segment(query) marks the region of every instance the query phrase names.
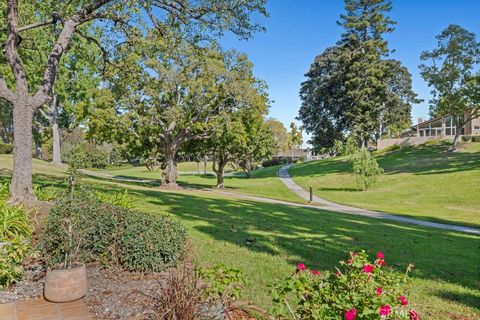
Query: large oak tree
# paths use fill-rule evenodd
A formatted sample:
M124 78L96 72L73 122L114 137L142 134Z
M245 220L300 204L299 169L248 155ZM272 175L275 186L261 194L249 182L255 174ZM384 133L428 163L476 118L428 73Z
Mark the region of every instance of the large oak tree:
M74 37L79 36L89 38L100 46L103 40L103 52L107 53L111 46L122 44L126 39L130 39L128 33L135 32L141 36L143 30L153 25L157 27L167 27L164 19L173 20L176 26L180 26L185 36L209 38L220 34L227 29L246 39L260 27L250 22L251 14L257 12L265 15L264 0L208 1L180 0L148 0L142 1L108 0L74 1L40 0L30 1L8 0L1 4L1 20L6 29L2 28L0 32L0 38L5 44L3 54L0 59L2 63L7 63L11 70L8 74L2 69L0 76L0 98L8 102L13 111L14 139L14 166L10 192L10 201L14 203L18 202L29 203L37 201L32 192L32 171L31 158L33 113L49 101L62 57ZM38 82L27 76L28 65L26 63L30 54L23 40L38 30L45 30L51 38L51 50L46 56L44 68L40 74ZM102 37L94 38L84 32L83 26L97 19L103 20L97 25L105 30ZM33 7L36 13L21 20L23 9ZM146 22L147 16L152 21Z

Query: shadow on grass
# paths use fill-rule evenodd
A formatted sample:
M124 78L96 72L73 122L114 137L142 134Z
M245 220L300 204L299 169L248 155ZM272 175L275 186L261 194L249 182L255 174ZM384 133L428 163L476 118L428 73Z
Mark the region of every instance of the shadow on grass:
M215 199L177 193L161 193L154 191L138 190L134 192L145 197L144 201L149 205L147 209L157 211L160 207L183 222L194 232L199 232L215 239L244 247L246 238L256 238L255 244L246 248L253 251L276 255L286 255L292 264L301 260L312 266L330 270L351 250L367 249L372 255L380 249L387 254L387 262L395 263L400 270L404 270L410 262L417 266L412 276L421 278L451 282L470 288L477 288L474 279L478 279L479 273L472 267L480 263L478 252L478 237L416 226L310 209L240 200Z
M480 293L475 294L473 293L462 293L447 291L436 291L435 295L443 299L463 304L471 307L474 308L480 309Z
M195 234L200 234L219 241L246 248L252 251L274 255L280 255L293 264L299 261L323 270L330 270L352 250L366 249L371 255L380 250L385 252L387 264L394 264L399 270L405 270L410 262L416 266L412 276L425 279L447 281L478 291L479 270L475 267L480 265L479 244L479 237L470 235L405 224L312 209L234 199L219 199L174 192L160 192L156 190L144 190L132 189L129 191L137 196L142 209L157 213L169 213L188 227L195 239ZM47 175L34 175L35 183L49 185L62 183L61 179L54 180ZM123 189L122 187L97 183L94 188L106 192L110 192ZM255 245L246 247L245 242L246 238L256 238ZM2 174L0 180L5 181L10 178ZM461 300L471 298L458 296Z

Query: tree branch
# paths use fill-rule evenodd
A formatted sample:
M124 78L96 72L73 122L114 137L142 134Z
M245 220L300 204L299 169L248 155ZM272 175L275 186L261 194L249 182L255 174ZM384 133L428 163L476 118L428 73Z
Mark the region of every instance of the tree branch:
M11 103L13 103L14 97L14 95L8 88L5 80L0 76L0 98L1 98Z

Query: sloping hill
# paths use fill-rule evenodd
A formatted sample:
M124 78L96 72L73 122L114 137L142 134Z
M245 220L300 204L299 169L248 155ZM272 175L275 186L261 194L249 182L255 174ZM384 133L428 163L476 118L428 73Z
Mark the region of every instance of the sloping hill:
M455 223L480 227L480 143L465 144L461 152L452 153L446 151L445 145L411 147L386 153L377 157L378 163L385 169L385 174L378 180L377 184L367 191L361 191L356 184L350 173L350 165L347 157L341 157L299 164L292 167L289 171L294 180L305 189L312 185L315 194L328 200L352 206L414 217L420 219L448 223Z

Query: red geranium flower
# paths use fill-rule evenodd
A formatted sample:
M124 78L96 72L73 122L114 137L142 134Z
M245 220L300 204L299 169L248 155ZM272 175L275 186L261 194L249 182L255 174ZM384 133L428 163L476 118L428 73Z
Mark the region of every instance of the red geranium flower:
M366 273L370 273L376 268L373 265L367 264L365 266L364 264L363 271Z
M411 320L420 320L420 318L416 311L412 309L409 313L410 319Z
M376 295L380 296L381 295L383 291L381 287L377 287L375 291Z
M381 260L378 260L377 264L381 266L385 266L386 264L384 260L383 259L379 259Z
M302 271L306 269L306 266L302 263L298 263L297 266L298 270L301 270Z
M346 311L345 310L344 319L347 320L354 320L356 318L358 311L354 308L351 309Z
M408 302L405 296L401 296L399 297L398 298L399 302L403 305L408 305Z
M382 316L387 316L391 313L391 309L390 305L384 305L380 307L379 311L379 315Z
M383 260L384 258L384 253L380 251L376 254L377 259L379 259Z
M322 273L320 271L316 270L311 270L311 274L315 275L319 275Z
M341 276L340 272L337 271L336 274L335 274L337 278Z

